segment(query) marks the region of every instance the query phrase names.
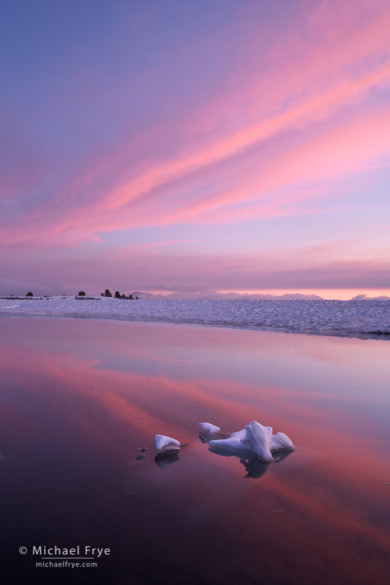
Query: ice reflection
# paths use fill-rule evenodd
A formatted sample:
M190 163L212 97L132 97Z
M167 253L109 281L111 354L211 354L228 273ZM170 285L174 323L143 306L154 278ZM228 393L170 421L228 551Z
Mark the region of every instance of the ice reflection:
M265 462L249 453L244 455L239 455L224 447L210 446L208 450L217 455L227 457L233 457L239 460L241 464L245 467L247 473L245 477L250 478L260 478L266 473L272 464L272 462ZM293 453L289 452L279 452L274 454L273 455L274 463L279 463Z
M257 458L249 454L244 456L235 455L230 451L224 448L210 447L209 450L214 453L220 456L229 457L236 457L245 468L247 473L245 477L252 478L259 478L263 476L268 470L271 464L273 463L269 463L261 461Z
M155 460L156 466L157 465L161 468L167 467L167 466L180 460L180 458L177 451L168 451L166 452L158 453L155 457L154 462Z
M252 456L248 456L244 457L240 457L240 461L244 466L247 472L246 477L249 478L259 478L263 476L268 470L271 464L272 463L268 463L262 462L256 458Z

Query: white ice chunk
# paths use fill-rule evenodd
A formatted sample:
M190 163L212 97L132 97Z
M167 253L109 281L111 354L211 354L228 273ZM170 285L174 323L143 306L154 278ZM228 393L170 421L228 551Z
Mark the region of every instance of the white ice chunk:
M155 437L156 448L158 451L162 451L166 452L167 451L174 450L178 451L180 448L180 442L173 438L159 434L156 434Z
M215 451L228 451L234 453L251 453L264 462L269 463L273 461L272 452L283 451L292 451L296 449L289 437L283 433L279 432L274 435L272 427L263 426L258 421L251 421L245 428L232 434L226 439L213 440L209 441L210 448Z
M245 428L247 436L246 435L245 443L249 444L253 451L262 461L269 462L273 460L270 448L272 433L272 427L266 427L255 421L251 421Z
M204 422L200 423L199 423L202 432L207 432L211 434L220 432L221 428L217 426L210 423Z
M250 452L252 448L247 444L245 442L247 435L245 428L241 430L233 433L226 439L213 440L209 441L209 445L212 449L232 451L233 452L239 451Z
M294 451L295 447L290 438L284 433L279 432L272 436L271 441L270 449L272 452L281 451Z

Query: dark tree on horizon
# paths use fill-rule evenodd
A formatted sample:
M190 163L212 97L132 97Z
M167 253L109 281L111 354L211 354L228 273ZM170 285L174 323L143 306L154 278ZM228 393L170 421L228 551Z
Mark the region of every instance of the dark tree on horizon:
M86 295L85 291L79 291L78 296L86 296Z
M26 295L26 297L33 297L34 296L32 292L30 290Z

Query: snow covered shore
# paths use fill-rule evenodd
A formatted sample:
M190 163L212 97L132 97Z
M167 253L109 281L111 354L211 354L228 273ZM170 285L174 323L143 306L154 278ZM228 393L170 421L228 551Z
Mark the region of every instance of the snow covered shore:
M98 318L133 321L161 322L247 328L263 330L350 337L390 339L390 301L377 300L373 301L283 300L223 300L153 299L127 300L99 297L93 300L54 296L49 298L37 299L0 299L0 318L12 316L33 316L79 318Z

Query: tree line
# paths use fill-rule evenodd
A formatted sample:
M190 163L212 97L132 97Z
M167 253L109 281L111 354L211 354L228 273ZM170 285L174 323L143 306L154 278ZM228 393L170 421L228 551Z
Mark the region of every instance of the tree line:
M138 296L133 297L132 293L127 296L125 294L121 294L119 291L115 291L114 296L114 298L122 299L137 300L138 300ZM108 297L112 297L113 295L109 289L105 289L105 292L100 294L102 295L100 296Z
M137 296L134 297L131 293L127 297L125 294L121 294L119 291L115 291L114 296L112 293L109 289L105 289L105 293L101 293L101 296L106 297L112 297L120 299L137 300L140 298ZM86 292L82 290L78 293L77 297L84 297L86 296ZM35 296L34 295L34 294L30 291L26 293L26 297L30 298Z

